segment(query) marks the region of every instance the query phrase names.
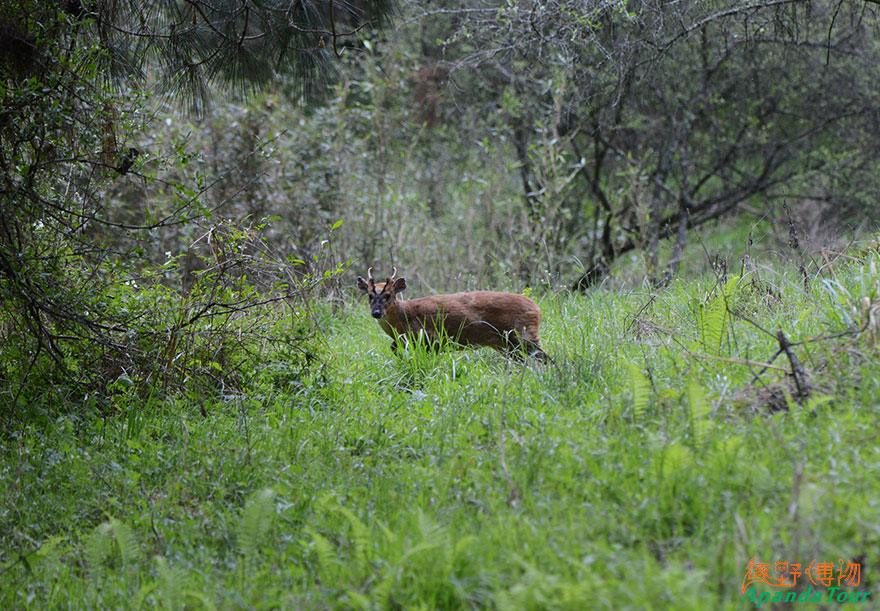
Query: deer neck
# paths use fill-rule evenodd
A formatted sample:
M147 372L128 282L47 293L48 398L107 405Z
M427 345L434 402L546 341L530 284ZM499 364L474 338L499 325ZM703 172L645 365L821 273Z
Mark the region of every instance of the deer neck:
M399 332L403 332L406 328L407 324L407 313L406 304L398 299L394 299L390 305L385 309L385 317L381 320L385 322L391 327L395 329Z

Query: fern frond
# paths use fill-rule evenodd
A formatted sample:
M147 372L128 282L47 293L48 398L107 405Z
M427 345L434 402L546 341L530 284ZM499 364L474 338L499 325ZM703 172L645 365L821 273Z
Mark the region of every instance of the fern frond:
M365 563L369 560L369 535L367 527L350 509L337 505L336 510L346 518L351 528L351 539L355 549L355 552L359 560Z
M248 559L253 558L262 539L266 536L272 525L275 513L275 506L274 502L276 494L271 488L264 488L253 493L249 499L242 513L238 534L238 542L241 553Z
M336 559L336 553L334 548L328 540L322 535L310 527L305 529L309 537L308 541L304 542L304 547L313 551L317 559L319 572L325 573L333 567Z
M183 606L183 588L185 584L186 574L184 570L171 568L166 559L161 556L156 556L155 561L159 575L161 586L162 599L165 607L171 610L181 609Z
M93 577L98 576L104 563L118 552L123 566L128 567L138 554L138 544L130 527L114 518L97 526L89 536L86 545L86 561Z
M648 403L650 392L650 384L636 364L632 362L628 362L630 391L632 399L634 413L636 417L641 417Z
M730 316L729 309L735 296L740 276L732 276L714 295L699 306L698 317L698 330L701 341L711 354L720 356L723 343L727 336L730 322Z
M418 527L424 543L431 546L440 546L447 542L447 532L444 526L436 522L426 514L420 510L418 514Z
M126 524L114 518L110 522L111 529L121 557L122 561L124 567L128 567L132 561L134 561L138 553L138 544L130 527Z
M100 574L103 563L112 553L112 543L110 538L111 526L108 521L97 526L88 537L85 547L86 562L92 577L95 578Z

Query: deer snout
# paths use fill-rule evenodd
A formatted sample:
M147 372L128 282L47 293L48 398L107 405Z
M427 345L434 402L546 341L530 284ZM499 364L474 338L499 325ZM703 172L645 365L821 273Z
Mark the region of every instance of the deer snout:
M378 319L382 318L383 314L382 310L378 308L374 308L371 313L372 317Z

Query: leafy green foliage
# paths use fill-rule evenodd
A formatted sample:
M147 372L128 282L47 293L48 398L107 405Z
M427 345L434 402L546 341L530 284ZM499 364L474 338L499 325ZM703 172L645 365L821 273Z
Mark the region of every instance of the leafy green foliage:
M362 307L317 309L326 337L320 355L330 373L311 369L303 386L279 387L274 372L266 371L253 392L219 402L203 395L166 402L145 414L134 435L124 417L81 422L61 415L39 430L22 431L0 451L0 477L11 484L0 489L0 606L52 605L61 600L92 607L226 608L236 606L452 608L456 607L565 608L589 599L594 608L740 608L742 574L750 557L807 562L834 554L876 564L878 541L864 526L875 515L870 500L880 481L863 448L876 429L878 384L867 330L839 324L833 313L842 307L818 282L806 293L796 269L763 272L779 291L779 300L759 311L762 324L798 339L835 336L795 346L817 387L815 399L774 412L759 392L788 382L777 368L761 372L738 360L767 360L778 348L773 337L732 315L717 358L696 358L679 344L695 337L700 315L692 300L715 286L715 278L644 292L597 291L580 298L562 295L538 297L544 316L543 341L556 364L517 364L488 350L420 352L415 342L401 358L390 353L387 338ZM838 284L854 295L878 281L869 261L834 266ZM736 293L734 308L754 305L746 293ZM638 418L626 417L630 407L645 402ZM137 397L121 395L121 411ZM114 519L102 513L111 498Z
M171 568L166 559L160 556L155 556L155 562L159 576L160 588L163 603L165 607L170 610L176 610L183 608L183 586L186 576L184 570Z
M238 533L239 546L245 562L254 562L258 547L265 538L271 528L275 511L274 503L275 493L272 489L266 488L255 492L247 502L242 515Z
M707 422L711 415L711 406L706 399L705 394L698 380L691 379L687 385L687 400L691 423L692 432L695 443L699 444L701 440L705 439L708 425Z
M872 100L871 80L851 77L875 69L876 44L863 36L871 24L847 4L837 7L852 36L831 45L796 44L792 36L838 32L830 6L770 6L701 18L715 5L665 4L652 11L616 4L578 8L553 2L484 7L411 7L435 19L406 21L406 38L387 41L353 29L356 5L385 16L388 3L334 4L349 15L332 24L331 2L245 3L203 3L79 3L21 3L0 13L8 44L0 50L0 346L0 607L571 608L739 608L742 570L751 555L806 563L830 553L878 565L875 505L879 473L865 445L876 433L878 305L877 247L813 267L793 241L802 270L744 265L741 279L723 273L645 291L644 271L658 281L660 252L671 261L683 253L659 244L660 236L713 220L741 204L768 205L759 195L794 186L803 202L870 202L876 176L870 105L848 106L818 95L837 82L857 83L840 93ZM510 288L533 293L543 308L542 340L555 363L518 363L484 351L437 350L412 337L395 357L374 321L348 302L347 267L403 263L414 295L451 288ZM274 77L323 74L347 44L363 44L364 54L345 54L333 100L308 114L284 102L314 95L316 82L279 79L271 91L190 122L125 75L142 68L191 105L204 103L212 83L230 81L240 94ZM619 261L615 286L576 296L551 293L584 255L615 257L636 250L645 255ZM812 377L813 396L796 402L777 339L753 323L784 331ZM724 223L704 242L728 254L774 224ZM311 10L303 19L251 20L277 8ZM21 54L20 41L40 53L39 62ZM455 78L455 105L442 87ZM126 36L141 26L159 35Z
M492 261L531 283L570 277L579 270L576 286L585 287L604 279L612 263L636 253L654 284L670 282L687 260L682 251L693 238L692 229L747 210L758 218L773 217L786 196L815 218L812 232L820 234L862 215L877 217L878 151L870 138L873 110L862 102L877 93L872 75L880 50L872 33L878 15L862 18L862 5L823 1L806 4L759 2L670 3L649 1L640 4L531 1L501 5L489 2L449 2L442 11L412 3L415 52L401 40L383 56L384 64L411 61L416 101L408 114L427 119L417 137L429 160L443 159L442 167L423 170L421 197L406 197L407 201L433 198L432 214L456 205L457 180L430 181L460 164L455 176L469 176L470 206L482 212L465 235L472 241L499 230L478 253L491 252ZM462 133L478 151L477 159L463 164ZM378 88L388 97L395 93L369 77L370 94ZM507 262L497 243L517 253ZM516 231L503 231L506 219L516 219Z
M627 364L629 372L629 384L634 414L640 417L643 413L648 404L650 392L650 386L648 381L635 363L631 362Z
M229 0L195 3L178 0L149 5L129 0L109 4L77 2L23 2L14 7L3 7L2 20L7 32L19 45L0 55L0 67L24 75L38 71L41 60L55 52L52 46L60 42L75 52L84 52L87 64L101 71L106 79L118 83L143 81L147 70L164 88L204 108L213 83L223 83L236 92L254 92L279 76L288 77L288 85L297 98L312 101L326 92L327 82L335 76L334 55L341 55L357 33L368 26L374 30L386 25L395 5L390 0L369 0L355 4L318 0L306 0L294 5L278 0L243 5Z
M727 333L729 325L730 309L735 308L734 299L739 280L739 276L732 276L714 290L705 298L699 301L697 305L698 310L697 325L700 341L710 355L719 355L723 349L723 343L727 337Z
M212 385L220 395L240 390L266 342L288 342L300 349L294 361L309 361L313 351L305 345L307 313L290 309L291 331L279 333L278 315L281 305L295 298L306 304L314 287L333 280L346 266L334 253L331 264L324 249L328 232L340 227L338 216L320 226L321 237L305 236L302 247L309 257L288 257L265 240L275 216L229 205L239 198L251 204L258 194L241 195L260 179L277 135L260 135L260 126L246 122L241 131L218 127L234 144L213 157L193 148L192 125L173 116L168 99L154 97L155 85L203 110L212 91L254 92L281 77L291 97L310 102L326 90L344 46L385 23L394 5L384 0L371 0L354 5L324 2L242 4L220 0L212 3L64 2L5 3L0 8L0 30L9 43L0 50L0 171L0 342L5 346L0 357L0 424L4 429L69 409L85 416L110 413L134 395L144 398Z
M95 528L87 540L85 547L86 558L92 577L96 580L103 574L105 563L114 558L118 559L123 570L129 568L139 552L137 543L130 527L116 519L111 519Z

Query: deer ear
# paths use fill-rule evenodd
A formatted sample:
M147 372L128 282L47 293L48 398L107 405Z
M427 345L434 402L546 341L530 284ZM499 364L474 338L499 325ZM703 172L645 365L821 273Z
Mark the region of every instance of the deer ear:
M369 292L368 285L366 281L363 277L358 277L357 280L357 285L360 290L364 292Z
M398 278L394 283L393 288L395 294L399 293L405 290L407 285L405 279L406 278Z

